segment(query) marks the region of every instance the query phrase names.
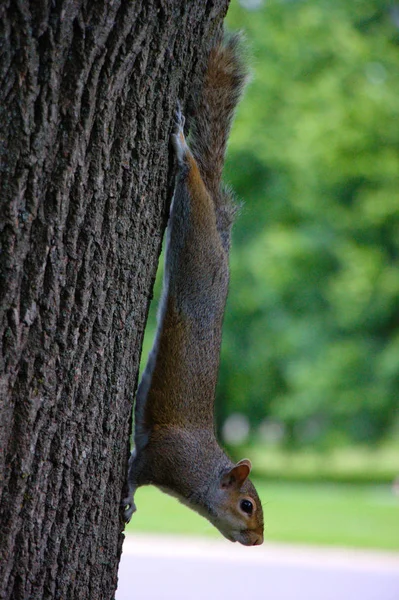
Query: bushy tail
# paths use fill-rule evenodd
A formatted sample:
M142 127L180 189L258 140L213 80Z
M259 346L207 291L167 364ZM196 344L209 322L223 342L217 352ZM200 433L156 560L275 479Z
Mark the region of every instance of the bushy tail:
M225 36L224 40L215 46L210 53L202 91L199 98L194 98L194 121L191 132L190 147L196 159L203 179L209 191L214 198L220 194L220 186L226 146L235 110L249 77L248 69L243 59L241 34Z

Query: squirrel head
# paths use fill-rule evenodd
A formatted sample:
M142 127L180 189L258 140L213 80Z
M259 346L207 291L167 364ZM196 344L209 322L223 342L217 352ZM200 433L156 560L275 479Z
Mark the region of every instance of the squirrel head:
M211 521L228 540L249 546L262 544L264 527L262 506L255 488L248 478L251 468L251 462L247 459L243 459L227 471L223 473L216 484L217 488L214 492L213 514L210 518Z

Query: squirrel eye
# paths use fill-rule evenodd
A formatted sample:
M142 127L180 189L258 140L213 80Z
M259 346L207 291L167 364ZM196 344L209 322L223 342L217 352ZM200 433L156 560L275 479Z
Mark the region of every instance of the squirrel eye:
M253 505L251 501L245 499L240 502L240 507L243 512L249 515L251 515L253 511Z

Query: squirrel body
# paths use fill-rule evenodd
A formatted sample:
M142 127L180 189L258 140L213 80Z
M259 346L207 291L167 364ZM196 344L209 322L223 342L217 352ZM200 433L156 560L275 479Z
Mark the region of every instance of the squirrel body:
M196 104L189 148L184 137L184 119L179 108L176 115L172 144L178 164L177 180L168 225L164 280L155 341L137 393L135 409L135 448L130 458L128 478L129 496L122 501L125 520L129 521L135 509L134 494L138 486L153 484L204 516L219 529L226 538L247 545L257 545L263 543L263 515L261 503L254 487L248 478L252 463L246 459L234 464L219 445L215 437L214 402L219 362L223 318L229 282L229 257L230 235L235 209L230 191L220 183L227 141L234 112L247 78L247 73L239 54L239 37L234 36L216 45L210 52L202 93Z

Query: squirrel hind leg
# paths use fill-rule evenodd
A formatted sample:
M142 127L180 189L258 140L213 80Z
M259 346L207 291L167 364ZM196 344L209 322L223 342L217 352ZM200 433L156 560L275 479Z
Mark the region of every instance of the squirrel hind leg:
M174 125L173 132L171 136L172 144L178 162L180 166L186 163L185 158L190 152L186 142L184 132L185 118L182 112L181 107L178 101L176 110L174 116Z

